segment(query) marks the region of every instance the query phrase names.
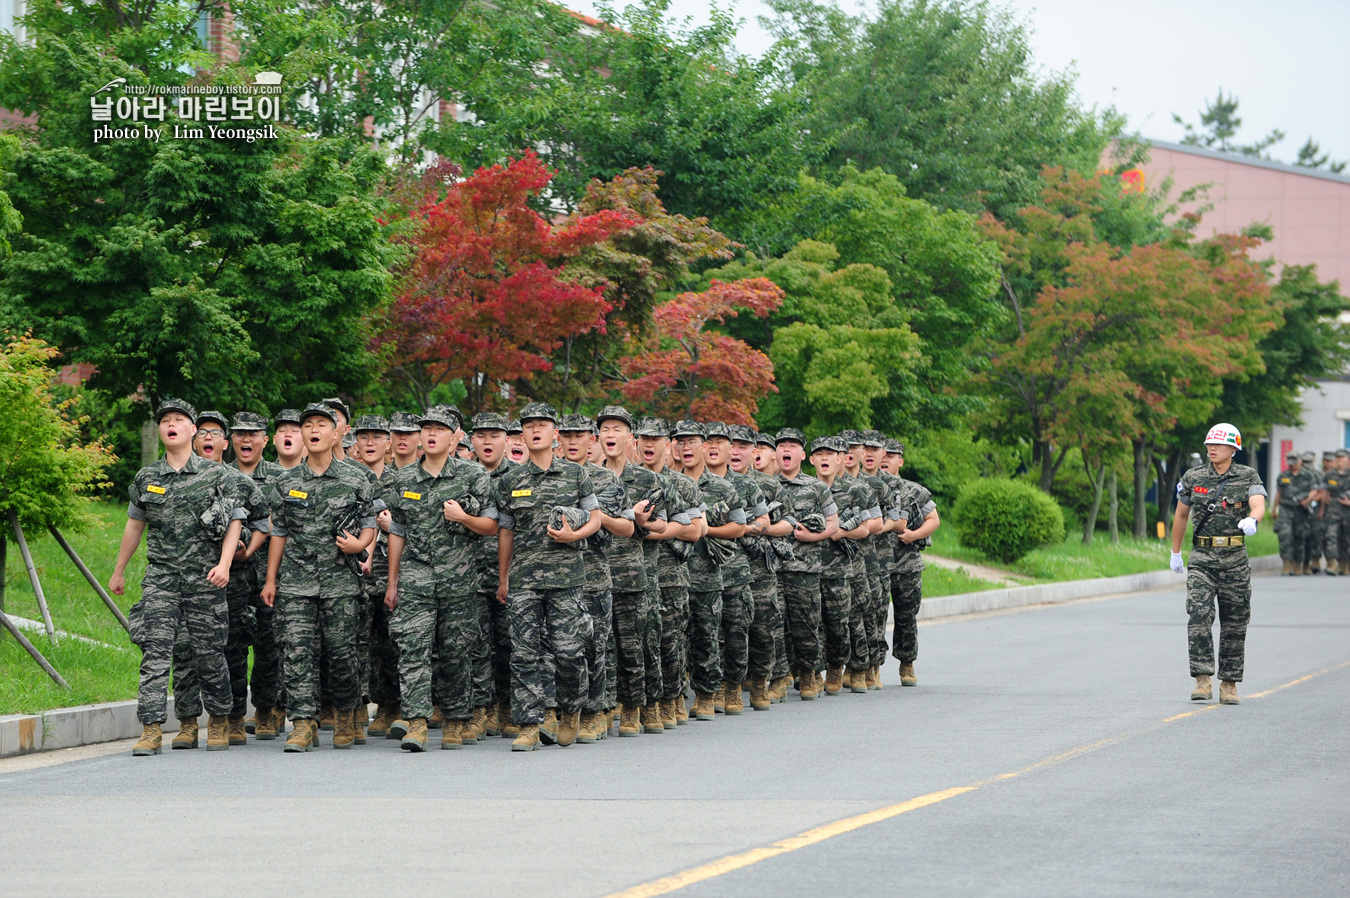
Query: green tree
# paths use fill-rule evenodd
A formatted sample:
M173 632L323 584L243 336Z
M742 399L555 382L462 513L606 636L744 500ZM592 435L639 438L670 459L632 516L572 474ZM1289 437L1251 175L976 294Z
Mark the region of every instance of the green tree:
M1200 112L1200 123L1198 127L1173 114L1173 121L1183 126L1185 133L1181 143L1249 156L1270 159L1268 150L1286 137L1286 132L1274 128L1266 135L1249 144L1239 144L1234 139L1242 124L1242 119L1237 113L1240 103L1237 97L1230 92L1226 97L1221 87L1214 100L1206 102L1206 108Z
M1309 136L1299 150L1294 164L1304 168L1320 169L1325 168L1331 172L1339 174L1344 173L1348 163L1347 160L1332 160L1329 154L1322 152L1319 143Z

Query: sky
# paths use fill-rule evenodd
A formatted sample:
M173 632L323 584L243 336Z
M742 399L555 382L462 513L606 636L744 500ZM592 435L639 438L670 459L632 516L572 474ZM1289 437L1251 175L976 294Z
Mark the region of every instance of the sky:
M1345 46L1350 36L1350 2L1339 0L1140 0L1119 4L1093 0L993 0L992 5L1007 7L1032 30L1031 42L1036 65L1048 71L1076 70L1078 95L1086 107L1114 105L1129 118L1129 128L1152 140L1179 141L1185 132L1172 119L1173 112L1198 125L1200 112L1220 88L1238 97L1243 124L1235 139L1248 144L1278 127L1289 135L1269 151L1274 159L1292 163L1305 139L1312 135L1334 159L1350 159L1350 55ZM761 0L726 0L717 4L746 20L738 39L739 49L750 55L761 55L772 41L755 19L771 12ZM711 0L671 0L671 15L706 22ZM568 5L588 14L597 15L596 5L589 0ZM855 0L840 0L843 9L859 9Z

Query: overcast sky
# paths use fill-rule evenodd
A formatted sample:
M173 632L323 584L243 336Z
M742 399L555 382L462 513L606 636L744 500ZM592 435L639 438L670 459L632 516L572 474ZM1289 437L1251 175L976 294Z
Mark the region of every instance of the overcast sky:
M1199 112L1220 87L1240 98L1239 114L1244 123L1236 139L1248 143L1278 127L1289 135L1271 150L1273 158L1292 162L1304 140L1311 135L1336 159L1350 158L1350 51L1350 0L1135 0L1121 5L1094 0L995 0L994 5L1008 6L1033 29L1032 46L1037 64L1052 71L1075 67L1079 94L1085 105L1114 105L1129 117L1131 128L1152 139L1178 141L1184 132L1171 120L1174 112L1198 124ZM771 43L755 19L770 12L761 0L740 0L729 6L746 22L740 36L740 49L755 56ZM672 0L672 14L705 22L711 0ZM569 4L594 16L594 2ZM844 9L857 9L855 0L842 0Z

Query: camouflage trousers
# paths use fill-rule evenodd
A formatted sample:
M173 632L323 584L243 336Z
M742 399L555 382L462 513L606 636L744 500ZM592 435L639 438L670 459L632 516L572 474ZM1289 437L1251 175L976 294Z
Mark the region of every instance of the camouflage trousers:
M616 706L617 680L617 648L612 615L609 622L605 661L604 682L601 710L610 710Z
M688 663L688 639L687 630L691 613L689 589L684 586L660 587L661 598L661 677L665 698L674 698L683 694Z
M327 660L333 705L339 711L354 710L360 702L360 668L357 656L356 643L362 600L358 594L333 597L294 596L283 592L277 598L275 620L280 626L283 660L282 666L287 697L287 711L291 717L317 719L320 699L319 669L321 656Z
M917 658L917 617L921 606L922 594L922 570L911 572L893 572L892 577L892 597L894 609L893 657L903 663L913 663Z
M368 594L359 598L357 612L356 646L358 673L358 689L361 702L368 702L370 695L370 684L372 665L372 636L373 618L372 597ZM379 601L383 601L382 594Z
M749 671L749 645L751 621L754 613L754 600L749 583L740 586L724 587L722 594L722 606L720 642L724 681L738 686L747 679Z
M543 723L549 681L553 681L559 712L566 713L580 711L589 693L589 675L586 656L591 624L586 612L582 587L555 590L512 590L507 600L511 646L511 710L513 722L523 725ZM550 678L548 658L552 655L554 673Z
M1283 559L1291 560L1297 565L1312 561L1315 538L1312 515L1300 509L1281 508L1280 516L1275 525L1280 544L1280 554Z
M654 569L649 575L647 589L642 593L638 616L642 635L645 670L645 691L648 704L665 698L662 661L662 592Z
M862 613L864 617L863 625L866 639L865 648L854 660L855 668L865 668L884 664L886 651L885 627L890 578L888 573L883 573L876 551L872 549L866 556L866 577L868 600Z
M782 615L777 593L776 577L761 563L752 560L752 581L750 585L752 610L748 639L748 654L747 665L749 678L763 682L776 674L774 668L782 642ZM787 674L786 658L784 654L782 676Z
M778 571L778 588L783 601L785 616L785 639L789 665L794 670L816 671L820 669L823 658L820 638L822 599L820 574L790 571Z
M390 706L401 703L401 688L398 662L399 652L391 631L392 612L386 607L383 597L388 583L377 583L377 589L371 599L370 660L370 700L382 706Z
M612 603L613 619L612 632L614 639L616 676L615 699L626 708L640 707L664 697L660 695L659 641L655 667L657 694L648 694L648 661L647 656L645 592L615 590Z
M1279 553L1283 560L1294 560L1294 546L1292 530L1292 520L1294 513L1289 508L1281 506L1279 510L1280 514L1273 522L1273 531L1278 539Z
M254 638L256 619L251 603L251 582L242 574L237 572L231 575L231 584L225 591L228 617L227 638L224 651L229 678L232 704L230 714L235 716L246 714L248 694L248 653ZM178 719L198 718L203 710L201 681L197 674L192 657L193 647L186 630L180 628L173 647L175 715Z
M1324 519L1325 523L1325 532L1323 544L1323 555L1329 560L1350 557L1350 522L1339 512L1333 513L1329 511Z
M888 647L886 633L886 627L891 605L891 586L893 577L890 572L881 573L875 586L876 592L876 603L873 609L875 615L870 632L872 636L871 666L881 667L885 664Z
M851 602L848 620L848 627L850 643L850 659L847 666L851 668L865 668L869 666L871 647L870 631L874 621L873 607L875 603L868 578L864 575L848 579Z
M472 683L471 702L474 708L487 707L497 700L493 662L494 638L492 605L496 604L495 594L484 596L482 592L476 592L474 604L475 618L474 638L470 654Z
M688 674L692 686L696 693L715 693L721 686L723 669L720 640L723 604L721 591L698 591L689 589L689 613L687 630L688 652Z
M608 651L613 638L613 594L611 590L582 590L587 613L591 621L590 635L586 645L586 658L589 681L587 696L581 707L582 711L593 713L605 710L606 675L609 662Z
M1251 614L1250 563L1244 550L1207 550L1193 549L1188 560L1187 590L1188 638L1190 672L1192 676L1215 675L1215 656L1212 630L1217 609L1220 630L1217 675L1220 679L1243 681L1246 631Z
M390 621L390 631L398 647L398 658L401 710L404 719L429 718L436 704L447 720L468 720L472 715L472 669L471 654L477 630L476 594L451 594L439 583L400 587L399 599Z
M275 609L267 607L256 594L251 601L255 616L256 627L253 643L253 660L250 675L250 689L254 707L286 708L281 661L281 646L277 630Z
M480 599L489 608L491 641L490 646L490 664L494 700L506 704L509 708L511 692L510 668L511 650L507 604L497 601L495 586L491 589L481 588L478 593Z
M828 668L842 668L851 665L852 643L850 629L850 612L852 601L852 586L855 581L847 577L821 577L821 622L824 645L824 665Z
M155 582L147 576L141 597L128 614L131 641L142 650L139 678L137 717L144 724L166 723L169 675L178 633L185 632L190 650L183 666L176 668L176 677L191 667L208 711L217 716L228 715L234 706L224 653L229 623L225 590L197 584L187 587L179 578L166 576ZM178 700L175 694L176 714Z

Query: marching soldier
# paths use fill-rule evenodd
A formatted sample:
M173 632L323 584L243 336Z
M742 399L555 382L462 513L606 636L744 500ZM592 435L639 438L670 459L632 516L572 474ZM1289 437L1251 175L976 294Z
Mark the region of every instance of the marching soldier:
M515 738L520 730L511 717L510 657L511 648L506 607L497 602L498 574L498 537L494 534L480 537L476 543L476 553L481 582L478 595L480 622L486 621L476 650L475 673L476 693L490 703L485 730L487 734ZM473 417L471 439L477 460L489 477L495 502L498 479L509 470L512 464L507 458L506 417L498 413L481 412Z
M1346 511L1350 503L1350 452L1341 448L1335 452L1333 466L1326 476L1324 503L1327 522L1324 552L1328 560L1328 574L1350 575L1350 511Z
M892 585L892 599L895 619L892 654L900 663L901 686L918 686L914 665L917 657L917 618L922 603L922 574L924 567L921 553L931 542L931 535L940 525L940 519L930 492L920 484L902 478L899 500L901 509L899 517L896 542L894 546L896 561ZM904 446L892 439L887 446L887 463L892 474L899 477L904 464Z
M863 474L864 435L858 430L847 430L840 434L849 448L843 457L840 478L848 481L861 491L859 501L865 503L863 516L868 534L859 540L860 552L855 562L861 569L858 581L850 590L853 602L850 608L849 622L853 647L853 666L843 672L842 685L857 693L868 692L867 678L875 637L876 608L882 603L879 562L875 545L882 539L881 534L887 523L882 511L885 486L879 480Z
M1317 480L1305 457L1291 454L1287 459L1290 468L1280 476L1275 499L1275 504L1283 532L1288 534L1288 553L1286 558L1284 542L1281 546L1281 554L1288 563L1283 574L1302 575L1310 572L1309 548L1311 543L1311 522L1314 512L1313 505L1317 495Z
M780 562L794 554L791 549L793 525L787 521L789 499L785 497L778 479L777 443L775 434L761 432L756 434L752 464L766 497L771 495L778 505L774 519L764 533L767 538L786 541L771 544L769 548L783 547ZM783 703L791 684L791 669L788 660L785 599L777 584L777 572L781 565L775 569L772 586L776 610L771 624L774 643L774 659L767 692L770 702ZM774 484L772 491L766 483L765 477Z
M821 562L821 618L824 641L824 667L828 671L823 686L825 695L838 695L842 689L844 669L853 667L854 641L850 618L855 602L859 613L863 608L865 583L860 543L868 534L867 504L871 500L859 484L841 476L848 448L846 439L836 436L820 436L812 440L810 458L816 478L830 489L832 500L838 510L838 527L830 539L822 543ZM866 648L861 637L856 648Z
M754 710L768 710L771 705L770 690L782 641L782 606L778 595L776 572L781 562L770 536L770 529L782 522L783 506L780 487L775 477L755 469L754 462L757 436L751 427L733 424L730 429L729 469L752 482L759 497L758 504L750 505L754 518L742 540L750 570L751 611L748 638L747 672L751 705ZM780 676L787 678L786 656Z
M868 553L865 558L872 601L864 625L867 646L855 674L855 680L861 677L862 683L853 684L869 690L880 689L880 667L884 665L886 648L885 627L889 604L891 578L894 568L894 533L899 514L895 486L885 475L881 465L884 458L885 437L879 431L869 430L860 434L861 446L851 450L850 471L867 483L876 497L880 517L870 522L871 535L867 538Z
M416 462L420 446L420 435L421 429L418 423L418 416L407 412L394 412L390 419L390 435L393 454L393 463L395 468L400 469Z
M299 409L283 409L274 417L274 445L277 457L276 465L283 470L293 468L304 459L306 451L301 431Z

